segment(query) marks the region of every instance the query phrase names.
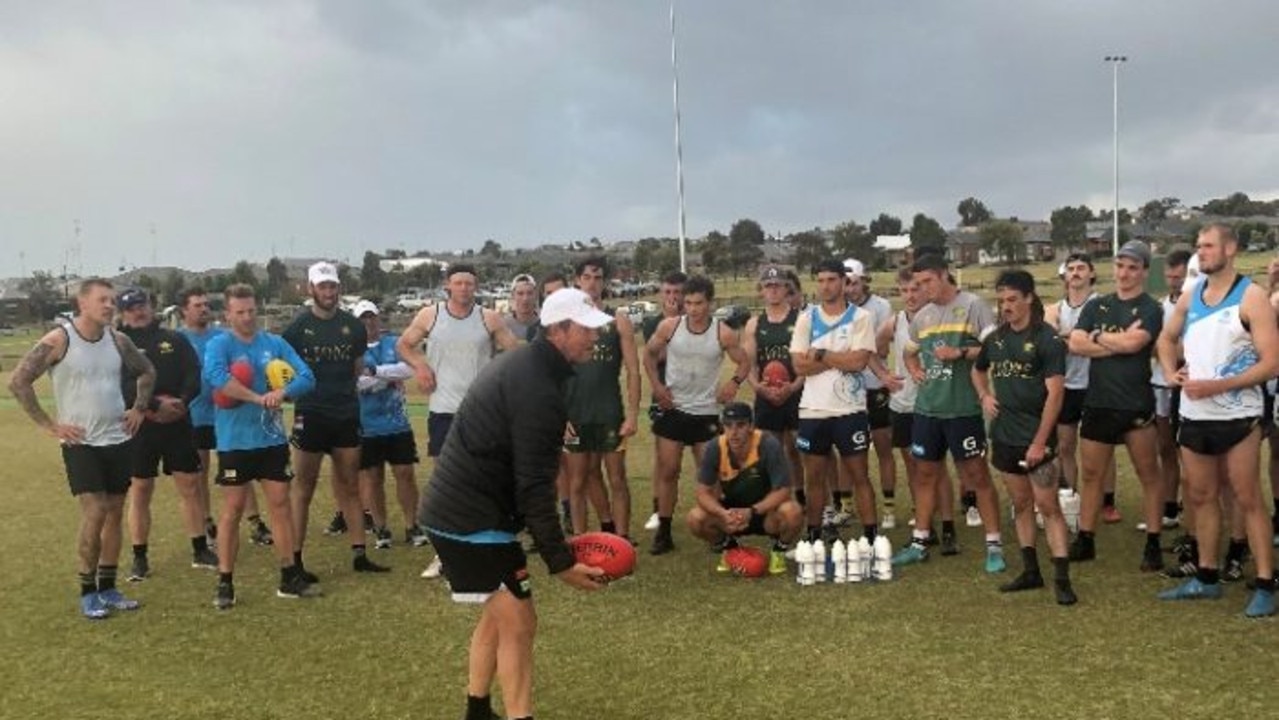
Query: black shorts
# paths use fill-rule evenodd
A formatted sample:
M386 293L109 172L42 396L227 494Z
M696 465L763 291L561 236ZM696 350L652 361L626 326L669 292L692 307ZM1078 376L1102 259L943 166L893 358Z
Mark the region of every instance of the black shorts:
M1268 436L1274 433L1275 426L1274 422L1275 418L1274 412L1275 400L1275 396L1267 389L1269 384L1263 384L1263 416L1262 420L1263 434Z
M388 464L392 466L413 465L419 461L414 434L411 430L399 433L361 438L360 469L369 469Z
M860 412L829 418L800 418L796 441L796 446L803 454L820 455L828 455L832 447L839 450L841 457L845 458L866 453L870 445L868 413Z
M215 428L211 425L206 426L197 426L193 428L193 439L196 450L216 450L216 439Z
M186 421L167 424L144 422L132 442L133 476L139 478L156 478L161 469L166 476L176 473L198 473L201 468L199 456L196 449L193 429Z
M1151 425L1154 421L1154 411L1139 412L1099 408L1085 407L1080 424L1079 436L1084 439L1112 445L1124 444L1124 438L1129 431L1143 428Z
M455 416L451 413L427 413L428 457L439 457Z
M955 462L981 457L986 449L985 425L982 416L972 416L942 419L915 413L912 429L911 453L916 459L933 462L941 462L948 451Z
M761 398L757 397L754 404L755 426L759 429L774 432L794 431L798 426L798 420L799 402L801 393L795 392L780 406L774 405Z
M693 415L677 409L664 410L654 421L652 431L655 436L687 445L696 445L710 441L719 435L721 428L717 415Z
M892 437L891 444L893 448L902 449L906 449L910 448L912 435L914 413L900 413L894 412L892 415Z
M1063 402L1057 421L1059 425L1069 425L1074 426L1079 424L1082 417L1084 400L1087 392L1086 388L1077 389L1067 388L1064 392Z
M123 443L105 446L75 445L62 445L61 449L70 489L73 496L85 493L103 493L111 495L126 495L131 483L132 471L132 440Z
M522 546L518 542L504 543L470 543L450 538L428 530L431 542L442 565L442 571L450 586L454 601L464 603L484 603L492 593L504 587L517 599L526 600L532 597L531 583Z
M866 389L866 403L869 426L871 430L878 430L892 427L892 414L889 406L890 394L886 388Z
M734 537L749 536L760 536L768 534L765 529L765 515L754 514L745 529L733 534ZM734 508L730 507L729 509L745 509L743 508Z
M1021 464L1024 460L1028 446L1016 446L1003 444L993 440L990 444L990 456L992 468L1004 473L1018 475L1027 475L1045 465L1049 465L1056 456L1056 449L1051 446L1046 449L1045 459L1038 465L1029 468Z
M571 453L611 453L625 450L625 444L623 439L620 435L621 420L614 424L584 424L575 426L576 436L565 440L564 450Z
M246 450L220 451L218 455L218 471L214 482L221 486L242 486L254 480L265 481L288 482L293 477L290 465L290 454L288 445L277 445L271 447Z
M327 418L320 414L296 412L294 416L292 435L290 441L294 447L304 452L315 453L329 453L338 448L358 448L361 444L359 419L342 420Z
M1198 420L1182 419L1176 438L1178 446L1198 455L1213 456L1223 455L1250 436L1260 424L1260 417L1230 420Z

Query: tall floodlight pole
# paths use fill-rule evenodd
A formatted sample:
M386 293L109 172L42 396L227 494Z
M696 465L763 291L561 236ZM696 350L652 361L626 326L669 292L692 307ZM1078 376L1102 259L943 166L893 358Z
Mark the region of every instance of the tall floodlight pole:
M684 179L682 169L682 150L679 99L678 65L677 58L675 8L674 1L670 6L671 50L673 81L676 168L678 208L678 235L680 268L681 272L686 272L686 223L684 185Z
M1128 57L1117 55L1105 56L1104 61L1112 64L1113 78L1113 203L1112 257L1117 257L1119 246L1119 103L1119 86L1118 81L1120 64L1127 61Z

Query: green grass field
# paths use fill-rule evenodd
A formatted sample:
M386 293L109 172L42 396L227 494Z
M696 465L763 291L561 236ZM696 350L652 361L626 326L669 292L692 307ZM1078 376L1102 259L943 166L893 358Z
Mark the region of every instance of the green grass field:
M531 560L540 619L535 692L539 718L669 720L811 717L1089 718L1267 716L1279 703L1274 661L1279 635L1275 620L1244 620L1245 589L1231 586L1221 602L1162 604L1153 595L1170 582L1137 573L1142 537L1133 531L1139 495L1126 460L1121 461L1120 502L1126 521L1099 530L1099 560L1073 569L1080 605L1060 609L1047 591L1002 596L981 569L981 530L960 527L963 554L906 569L891 583L799 588L789 576L752 581L715 575L715 558L676 525L677 553L656 559L645 554L652 439L645 426L631 446L629 465L641 555L636 575L593 595L576 592L547 577L539 560ZM316 495L307 564L323 577L324 598L295 602L274 598L275 561L268 549L244 546L237 571L238 607L222 614L211 607L215 576L189 567L189 547L178 524L176 494L162 482L157 492L151 550L154 577L125 589L145 604L142 610L93 624L77 614L74 543L78 512L67 491L56 444L35 429L7 395L0 402L0 454L8 500L0 532L4 548L0 718L462 718L467 641L477 611L450 603L442 583L418 578L432 552L400 546L374 555L395 568L389 575L355 577L344 541L325 537L318 531L334 506L327 490ZM0 338L5 370L35 338ZM890 533L896 546L905 539L906 493L899 490L900 529ZM691 502L691 468L686 464L682 510ZM1010 562L1017 568L1012 531L1006 528Z

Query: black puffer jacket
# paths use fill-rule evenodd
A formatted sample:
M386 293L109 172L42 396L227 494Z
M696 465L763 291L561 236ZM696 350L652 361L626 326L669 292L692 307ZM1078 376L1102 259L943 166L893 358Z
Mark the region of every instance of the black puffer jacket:
M486 365L472 384L458 410L421 501L420 522L428 528L456 534L468 534L492 529L515 533L527 526L551 574L568 569L576 561L566 544L558 518L555 482L567 416L563 386L572 373L571 364L542 336L529 345L502 354Z
M154 366L156 373L151 410L158 407L157 396L166 395L178 398L188 407L201 391L200 360L190 342L180 333L161 327L156 321L147 326L139 328L120 326L118 331L126 335ZM136 397L136 377L123 377L122 386L126 407L131 407Z

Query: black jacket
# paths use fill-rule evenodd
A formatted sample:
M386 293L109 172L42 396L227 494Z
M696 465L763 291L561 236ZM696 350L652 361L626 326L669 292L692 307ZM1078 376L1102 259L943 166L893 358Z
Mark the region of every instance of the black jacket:
M154 397L165 395L180 398L187 407L201 393L200 361L192 345L182 334L160 327L158 323L139 328L120 326L117 330L127 336L152 364L157 372L151 410L159 406ZM131 407L136 397L136 377L123 377L122 388L126 407Z
M555 483L567 417L564 387L573 370L570 363L542 336L530 344L500 355L483 367L459 407L421 501L420 520L428 528L461 535L495 529L515 533L527 526L550 573L559 573L576 563L565 542L558 516Z

